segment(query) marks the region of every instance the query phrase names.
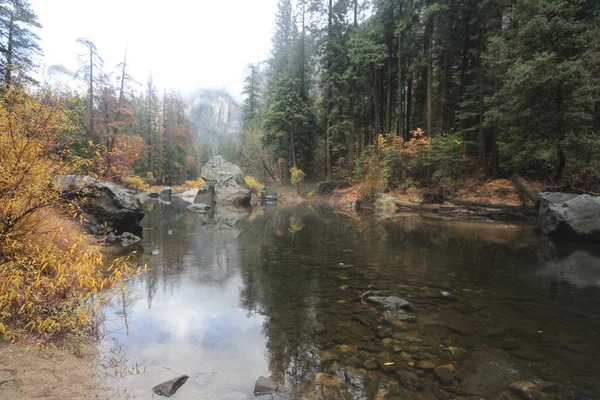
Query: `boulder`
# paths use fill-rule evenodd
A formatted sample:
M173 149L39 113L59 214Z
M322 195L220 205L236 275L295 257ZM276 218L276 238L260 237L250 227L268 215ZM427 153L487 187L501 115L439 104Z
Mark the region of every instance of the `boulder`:
M268 378L262 376L256 381L253 393L255 396L259 396L273 393L277 391L278 386L275 382Z
M144 214L141 204L137 198L126 191L106 182L102 182L88 176L68 175L55 180L55 184L65 198L75 199L79 202L82 210L86 215L86 222L85 227L91 234L104 234L102 226L106 225L117 234L128 232L141 237L143 229L140 224Z
M148 197L151 198L160 198L165 200L169 200L171 198L172 190L170 187L165 187L161 189L161 190L153 192L148 193Z
M180 376L173 379L162 383L156 386L152 389L154 393L161 396L170 397L175 394L180 387L188 380L189 376L185 375Z
M201 177L207 182L211 182L216 186L225 186L230 182L235 182L240 185L245 184L242 171L238 166L225 160L222 156L214 156L201 168Z
M548 192L544 192L540 194L540 206L538 218L538 223L541 230L544 234L554 234L588 236L600 237L600 197L594 197L586 194L580 195L564 193Z

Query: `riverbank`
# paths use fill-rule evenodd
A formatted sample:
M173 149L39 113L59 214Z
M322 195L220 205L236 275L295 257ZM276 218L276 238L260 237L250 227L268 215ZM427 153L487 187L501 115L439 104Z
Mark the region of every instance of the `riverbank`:
M373 204L361 205L362 209L371 209L380 214L389 215L405 213L415 213L449 218L470 219L481 219L501 221L533 221L537 212L534 204L520 193L518 188L509 180L504 179L489 181L465 181L461 183L461 189L457 190L453 196L442 201L433 203L424 201L427 189L419 190L413 187L407 190L396 190L378 194ZM329 198L329 202L334 208L343 210L347 212L356 212L359 195L359 184L355 184L345 188L334 190ZM534 189L539 190L543 189L543 185L538 182L528 182Z
M99 381L93 364L98 352L96 345L92 339L77 338L45 349L35 348L35 343L29 347L18 343L0 342L0 399L20 399L24 400L33 399L60 400L65 399L88 399L108 400L109 397Z

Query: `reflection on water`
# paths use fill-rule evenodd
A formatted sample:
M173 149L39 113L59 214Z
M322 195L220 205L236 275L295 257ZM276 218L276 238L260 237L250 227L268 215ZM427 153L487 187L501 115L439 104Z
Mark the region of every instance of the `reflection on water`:
M271 208L240 214L224 208L209 216L188 211L185 203L176 198L170 206L148 201L144 237L144 251L160 250L160 256L141 255L139 261L150 266L147 272L128 282L128 292L104 310L109 335L100 346L105 358L117 347L135 368L108 383L139 398L150 398L152 386L184 373L191 377L175 396L181 399L251 399L254 381L260 376L271 376L296 397L369 399L386 392L389 398L455 398L511 396L508 385L516 381L537 379L555 383L548 398L594 398L600 391L596 368L600 358L600 299L598 259L586 250L562 251L539 241L529 227L409 218L381 221L337 215L328 209L313 209L309 206L286 210ZM384 290L413 302L415 322L390 322L380 310L359 300L361 294L370 289ZM440 384L428 365L453 364L455 379L451 384ZM439 295L441 290L450 292L453 302Z

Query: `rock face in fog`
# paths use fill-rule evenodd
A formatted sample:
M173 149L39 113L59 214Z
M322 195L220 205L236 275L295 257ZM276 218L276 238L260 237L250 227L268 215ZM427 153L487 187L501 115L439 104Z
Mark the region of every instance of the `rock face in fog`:
M540 194L540 209L538 219L539 226L543 233L548 234L561 234L585 236L600 236L600 197L595 197L587 195L580 195L564 193L544 192Z
M198 192L193 203L218 204L228 206L250 206L251 192L245 183L241 169L236 165L227 161L222 156L214 156L202 167L201 176L206 182L204 186Z

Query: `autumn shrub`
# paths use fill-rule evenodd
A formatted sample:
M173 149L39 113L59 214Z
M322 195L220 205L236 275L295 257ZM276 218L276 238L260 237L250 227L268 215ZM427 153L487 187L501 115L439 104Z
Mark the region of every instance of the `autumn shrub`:
M301 170L295 167L291 167L293 168L290 168L290 183L295 186L298 187L301 185L304 180L306 174Z
M11 339L27 332L48 337L69 333L81 333L88 325L102 289L119 282L132 271L125 260L116 260L106 271L102 271L103 261L101 254L86 238L79 224L72 219L78 214L73 205L65 203L55 186L56 179L78 168L77 160L56 146L71 126L67 115L51 93L43 92L34 97L20 91L6 90L0 98L0 336Z
M244 179L245 182L252 191L253 193L258 194L262 192L265 188L264 184L260 183L257 179L251 176L246 176Z
M144 179L138 176L123 176L125 177L121 177L121 182L128 187L138 190L146 190L150 187L149 186L144 180Z
M189 180L185 181L184 186L185 188L192 189L201 188L204 186L205 182L205 181L203 178L199 177L195 180Z

